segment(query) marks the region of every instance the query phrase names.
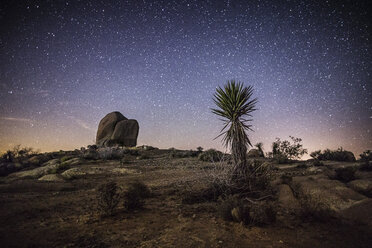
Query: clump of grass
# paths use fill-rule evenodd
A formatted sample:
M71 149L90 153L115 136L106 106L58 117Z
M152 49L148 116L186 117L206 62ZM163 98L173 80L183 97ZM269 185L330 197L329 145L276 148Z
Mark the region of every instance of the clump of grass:
M136 181L129 184L127 190L123 193L124 207L127 211L129 211L142 208L144 204L144 199L150 197L151 193L147 185L140 181Z
M344 167L338 168L335 170L336 174L335 176L337 180L339 180L346 183L354 179L355 177L355 173L357 169L356 167L352 166L347 166L349 167Z
M118 204L120 199L119 188L116 182L107 182L109 183L102 184L98 189L97 201L98 203L98 209L102 215L112 215Z

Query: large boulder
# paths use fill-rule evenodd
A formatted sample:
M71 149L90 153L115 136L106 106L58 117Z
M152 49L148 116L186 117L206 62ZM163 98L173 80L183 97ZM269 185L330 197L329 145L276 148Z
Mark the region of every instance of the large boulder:
M100 121L97 132L96 141L97 146L113 146L117 145L129 147L137 146L137 139L139 130L139 126L137 121L133 119L129 119L129 120L125 117L119 112L113 112L108 114Z

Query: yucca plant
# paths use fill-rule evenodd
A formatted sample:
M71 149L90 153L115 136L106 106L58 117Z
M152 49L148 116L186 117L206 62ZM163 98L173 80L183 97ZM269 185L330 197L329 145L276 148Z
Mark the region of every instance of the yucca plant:
M252 125L248 124L252 121L251 117L252 117L251 113L256 110L255 106L257 102L257 98L252 98L253 92L253 87L251 86L244 87L242 82L237 83L233 80L230 80L223 88L218 87L214 95L213 99L218 108L212 108L212 113L213 113L221 117L224 124L220 134L217 138L223 135L223 142L226 147L231 149L231 152L234 164L233 173L233 178L238 178L245 177L248 169L246 155L248 146L252 146L246 131L251 130Z

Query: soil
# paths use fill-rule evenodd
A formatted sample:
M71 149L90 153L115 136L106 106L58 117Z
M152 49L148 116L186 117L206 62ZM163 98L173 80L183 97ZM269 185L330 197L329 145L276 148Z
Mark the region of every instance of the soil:
M194 204L182 204L182 195L191 188L195 188L195 182L202 184L211 163L202 162L195 158L170 158L166 152L160 150L149 154L150 158L138 160L133 157L124 164L119 161L102 161L86 162L77 166L83 170L94 167L99 173L91 173L79 178L58 182L47 182L34 179L13 179L3 178L0 184L0 247L310 247L372 247L372 236L370 230L363 226L332 219L324 221L304 221L295 217L280 217L274 224L262 226L247 226L240 223L225 221L216 214L217 202L205 202ZM152 196L146 200L144 208L131 212L125 212L121 202L113 216L102 217L97 210L96 190L100 184L114 180L123 189L134 179L140 179L151 188ZM297 170L290 167L293 173Z

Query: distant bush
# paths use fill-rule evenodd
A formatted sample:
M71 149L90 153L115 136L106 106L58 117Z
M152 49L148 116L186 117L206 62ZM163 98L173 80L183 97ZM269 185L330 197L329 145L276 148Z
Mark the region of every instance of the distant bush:
M289 160L293 159L297 159L307 153L307 149L304 149L302 143L301 145L302 140L301 138L297 138L290 136L289 136L293 143L290 143L292 142L286 140L282 141L278 138L276 138L276 140L272 145L272 153L270 154L274 159L278 160L278 163L282 163L285 162L285 159Z
M338 168L335 170L336 174L335 176L337 180L339 180L346 183L354 179L355 177L355 173L357 169L356 167L352 166L347 166L349 167L344 167Z
M142 208L144 204L144 199L150 197L151 193L148 187L144 183L139 181L135 181L135 182L130 183L126 191L123 193L124 207L127 211Z
M98 205L98 210L104 215L112 215L118 204L120 199L119 190L119 188L115 182L109 182L102 185L98 188L98 193L97 197Z
M198 155L199 160L207 162L217 162L221 160L223 156L223 153L214 149L209 149L199 154L199 157Z
M203 150L203 147L199 146L198 148L197 146L197 150L200 154Z
M352 152L345 150L341 147L336 150L333 150L327 149L322 152L320 150L312 152L310 155L312 157L317 160L325 160L338 161L351 162L355 162L356 160L354 155Z

